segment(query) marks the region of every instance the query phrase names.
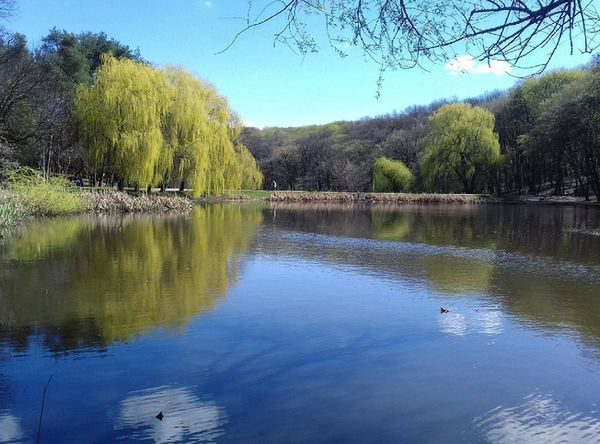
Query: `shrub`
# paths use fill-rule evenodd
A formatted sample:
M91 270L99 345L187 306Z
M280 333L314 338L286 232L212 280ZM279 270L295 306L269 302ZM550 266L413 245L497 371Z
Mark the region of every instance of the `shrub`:
M16 201L21 205L26 213L37 215L55 215L70 214L82 212L89 208L90 202L89 195L80 191L64 177L54 177L46 179L37 171L30 168L19 168L8 173L8 189L14 192Z
M373 180L373 192L398 192L407 190L413 180L413 176L409 169L402 162L389 159L385 157L381 157L376 160L374 167Z

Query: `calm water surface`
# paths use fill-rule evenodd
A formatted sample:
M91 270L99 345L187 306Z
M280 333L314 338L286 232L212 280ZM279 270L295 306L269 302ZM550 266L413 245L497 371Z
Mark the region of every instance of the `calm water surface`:
M530 206L388 207L214 205L198 208L189 217L79 217L38 221L0 241L0 442L30 442L36 439L44 385L49 379L40 442L288 442L600 442L600 209ZM164 420L154 418L162 410Z

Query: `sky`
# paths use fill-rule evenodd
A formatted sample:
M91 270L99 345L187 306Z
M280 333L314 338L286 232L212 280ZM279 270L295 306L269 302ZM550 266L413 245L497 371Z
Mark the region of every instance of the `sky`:
M325 44L318 53L300 56L281 44L273 45L273 36L278 28L272 23L243 34L225 53L215 54L228 45L244 23L234 17L246 15L248 4L247 0L70 0L17 0L17 14L4 25L7 29L25 34L31 45L37 45L53 26L77 33L83 31L103 32L133 48L138 48L145 59L158 65L170 64L184 67L203 79L212 82L229 101L231 108L238 112L246 125L261 127L310 125L342 120L351 120L402 110L410 105L425 104L443 98L467 98L498 89L506 89L515 83L515 78L507 72L512 68L500 61L489 66L472 60L466 54L445 65L430 65L427 72L419 68L386 73L380 97L376 99L378 66L356 51L343 59ZM570 55L564 49L555 58L551 67L572 67L587 62L590 55ZM315 34L323 31L322 27L317 27ZM260 0L253 0L256 7Z

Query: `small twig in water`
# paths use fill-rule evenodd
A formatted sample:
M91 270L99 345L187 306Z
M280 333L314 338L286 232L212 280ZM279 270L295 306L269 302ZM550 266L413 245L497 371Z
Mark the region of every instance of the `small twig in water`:
M51 375L48 380L44 387L42 401L40 413L38 426L36 443L40 443L41 434L41 430L43 417L44 408L46 393L49 385L52 379L53 375Z

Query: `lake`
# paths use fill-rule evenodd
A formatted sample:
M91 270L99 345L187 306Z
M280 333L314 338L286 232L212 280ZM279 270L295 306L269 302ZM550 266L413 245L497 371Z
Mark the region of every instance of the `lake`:
M0 240L0 442L35 442L39 428L41 442L312 442L598 442L600 434L600 209L533 205L391 206L216 204L196 208L190 216L86 216L39 220Z

